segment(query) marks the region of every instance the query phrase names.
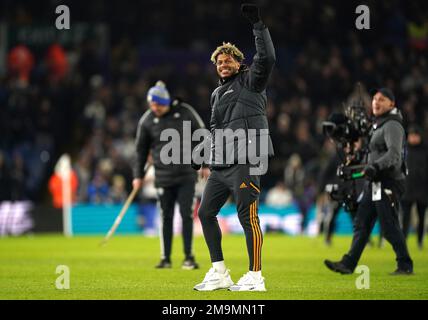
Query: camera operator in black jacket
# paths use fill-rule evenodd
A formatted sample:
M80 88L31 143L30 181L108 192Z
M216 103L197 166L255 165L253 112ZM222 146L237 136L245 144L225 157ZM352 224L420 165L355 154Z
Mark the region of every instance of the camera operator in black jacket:
M325 264L330 270L344 274L351 274L356 267L370 236L371 232L378 216L383 235L392 246L396 255L397 268L392 275L408 275L413 273L413 262L409 255L404 236L399 224L398 214L399 204L405 188L405 167L403 158L405 138L405 133L401 114L395 106L395 98L392 92L386 88L381 88L373 92L372 109L375 120L369 146L368 163L363 172L367 180L354 222L354 233L351 247L348 253L344 255L341 261L337 262L325 260Z

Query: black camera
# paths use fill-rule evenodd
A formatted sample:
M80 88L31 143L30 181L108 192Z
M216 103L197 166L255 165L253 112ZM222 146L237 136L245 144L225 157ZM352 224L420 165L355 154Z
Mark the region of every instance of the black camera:
M349 185L343 184L326 184L325 190L329 195L331 199L342 203L345 207L348 212L356 212L358 207L357 194L357 190L353 188Z
M365 166L364 164L366 156L368 152L368 143L372 125L363 103L360 92L358 100L345 107L343 113L334 113L329 116L328 121L323 122L323 132L325 136L332 139L336 145L337 150L341 163L337 168L337 175L341 181L339 184L331 185L327 185L326 191L332 199L340 202L344 204L348 211L355 212L358 206L358 186L356 181L364 177L363 171Z
M324 135L332 139L338 148L339 156L342 152L345 156L341 159L343 163L339 166L337 176L344 180L352 180L362 178L361 170L365 167L360 163L364 162L366 156L368 152L368 142L371 131L372 125L363 102L361 95L360 84L358 84L359 90L359 99L353 102L345 108L343 113L334 113L329 116L328 121L323 121L323 131ZM358 141L360 146L356 146Z
M331 114L328 120L323 122L323 131L324 135L332 139L336 142L343 144L347 143L351 144L368 135L370 131L371 125L365 109L358 101L357 103L351 105L346 108L344 113L335 113Z

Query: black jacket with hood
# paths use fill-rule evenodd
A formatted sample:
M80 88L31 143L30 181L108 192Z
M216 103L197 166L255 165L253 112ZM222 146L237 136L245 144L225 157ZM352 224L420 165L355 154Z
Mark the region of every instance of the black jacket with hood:
M220 85L213 92L211 98L211 118L210 123L211 139L211 157L210 165L211 169L218 169L232 166L237 163L254 163L256 159L251 159L249 152L251 143L256 143L257 157L270 157L274 155L272 143L269 132L266 110L267 101L266 90L267 83L276 59L274 47L268 30L261 21L254 25L253 33L255 37L256 54L250 67L242 65L238 73L226 79L220 79ZM230 129L234 132L239 129L246 134L233 139L216 139L216 133L217 129L224 130ZM255 129L256 141L248 135L248 129ZM226 131L224 135L230 138L230 132ZM260 141L265 149L260 151ZM232 146L234 153L228 152Z

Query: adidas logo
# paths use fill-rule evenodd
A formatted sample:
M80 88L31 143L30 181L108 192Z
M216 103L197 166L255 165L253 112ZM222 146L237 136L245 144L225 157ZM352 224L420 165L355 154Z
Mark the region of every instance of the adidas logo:
M247 188L247 186L244 181L240 186L240 189Z

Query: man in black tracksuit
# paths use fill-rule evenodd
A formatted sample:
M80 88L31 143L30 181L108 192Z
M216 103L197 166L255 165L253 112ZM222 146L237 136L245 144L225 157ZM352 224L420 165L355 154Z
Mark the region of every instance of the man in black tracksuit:
M395 106L395 99L393 93L388 88L382 88L375 91L372 102L372 110L375 117L369 148L368 163L364 170L364 175L368 180L364 188L362 196L354 222L354 234L352 244L348 253L344 255L340 262L325 261L326 266L333 271L345 274L352 274L369 239L370 234L378 216L383 235L392 246L396 255L397 268L393 275L408 275L413 273L413 263L408 251L404 236L399 224L398 213L400 199L404 192L405 170L403 155L405 139L405 133L402 116Z
M408 150L407 161L409 173L406 179L406 190L402 200L403 225L402 226L405 237L407 238L409 232L411 211L413 205L415 204L416 206L418 216L417 237L418 247L422 250L425 230L425 212L427 208L428 200L428 149L423 140L423 131L418 125L413 125L408 128Z
M260 19L259 10L255 5L244 4L241 8L243 14L253 25L253 30L257 52L249 68L243 65L243 55L233 44L225 43L214 51L211 59L216 66L220 81L219 87L214 90L211 99L212 116L210 121L211 137L211 160L210 165L211 173L204 191L198 213L213 266L207 274L203 282L195 286L194 290L207 291L223 288L228 288L233 291L265 291L264 281L261 275L261 251L263 239L258 214L258 202L260 191L260 176L266 168L266 161L255 164L256 156L250 152L253 146L265 160L274 153L269 134L265 108L267 103L266 86L275 61L275 52L268 30ZM216 216L231 193L236 203L239 219L245 233L249 262L249 272L234 286L228 271L225 267L221 244L221 232ZM235 139L227 139L231 135L226 133L226 142L218 137L221 132L235 132L243 130L246 134ZM255 133L252 137L249 133L252 129ZM233 145L233 150L228 148Z
M191 154L192 146L189 139L183 138L184 132L184 124L191 125L187 129L190 135L196 130L204 127L204 123L194 109L189 105L178 100L171 101L169 94L163 82L159 81L150 89L147 97L150 108L139 120L136 141L137 160L134 170L133 188L138 188L142 186L143 180L145 174L144 170L149 152L151 152L155 171L155 186L157 190L160 207L161 223L161 251L162 258L156 268L170 268L172 263L170 259L173 233L173 220L175 204L178 203L183 223L182 229L185 259L182 265L183 269L194 269L198 267L194 259L192 252L193 218L193 206L196 178L196 173L192 168L189 161L187 165L183 160L185 155ZM171 146L172 139L162 139L162 135L173 129L178 133L179 142L172 145L179 148L179 158L177 163L168 163L166 150Z

